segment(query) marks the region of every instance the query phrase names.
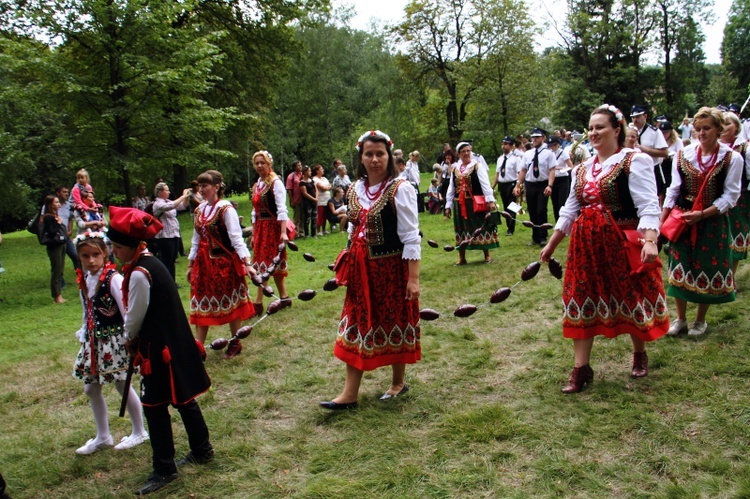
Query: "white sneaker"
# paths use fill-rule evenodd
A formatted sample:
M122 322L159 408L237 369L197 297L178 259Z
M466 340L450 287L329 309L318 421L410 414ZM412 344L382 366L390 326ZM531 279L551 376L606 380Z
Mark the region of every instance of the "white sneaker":
M113 446L113 440L110 435L106 440L102 441L98 441L94 438L90 439L83 446L76 449L76 453L80 455L87 455L92 454L107 447Z
M145 442L149 440L149 435L146 433L139 435L132 435L124 436L121 440L114 448L116 450L123 450L132 448Z
M667 332L667 336L676 336L680 334L683 330L687 328L687 320L682 320L678 318L673 320L670 327Z
M695 321L697 322L693 322L688 331L688 336L698 336L702 335L706 332L707 328L707 322L701 322Z

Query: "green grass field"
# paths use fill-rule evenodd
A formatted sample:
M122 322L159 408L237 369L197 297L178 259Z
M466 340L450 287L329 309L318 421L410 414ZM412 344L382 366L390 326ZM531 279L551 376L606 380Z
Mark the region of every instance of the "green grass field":
M452 224L439 216L420 214L423 238L421 307L441 311L441 319L422 323L423 361L407 368L408 396L384 403L377 399L391 382L388 368L365 374L357 410L329 414L317 404L338 394L344 382L344 366L331 352L345 291L324 292L321 287L333 275L327 267L345 244L345 235L338 232L320 239L300 239L298 253L289 252L289 294L316 288L318 297L271 316L255 328L239 358L224 362L218 352L210 352L205 365L214 383L211 391L200 398L217 456L209 465L184 468L179 479L154 497L695 497L750 497L750 385L750 338L748 334L750 267L741 264L737 282L743 291L736 302L710 308L708 334L700 339L663 338L649 345L650 375L637 381L630 378L631 346L628 338L597 339L593 353L594 383L580 395L561 395L573 362L571 341L561 338L560 284L543 266L536 278L515 286L509 300L492 306L488 300L494 289L515 284L525 266L538 258L539 248L529 248L530 230L520 226L512 238L503 235L492 265L481 264L481 252L468 252L469 266L453 267L457 254L442 251L443 244L453 244ZM109 449L87 457L73 452L96 433L87 398L71 372L78 345L73 333L80 327L81 309L70 261L66 261L66 304L54 305L49 294L49 263L44 249L26 232L4 235L0 258L7 271L0 276L0 449L0 467L13 497L128 497L150 472L150 446L118 452ZM129 420L117 418L119 400L113 386L106 389L114 440L129 433ZM178 458L188 451L187 440L176 412L172 410ZM476 304L480 309L470 318L453 318L452 311L461 304ZM186 244L190 244L190 218L180 216ZM209 340L229 334L226 327L209 331ZM240 212L249 218L248 200L243 198ZM184 276L186 258L180 258L177 275ZM182 295L186 305L189 290L182 276ZM566 241L555 256L565 262ZM303 252L314 254L316 263L303 260ZM437 240L441 249L429 248L427 239Z

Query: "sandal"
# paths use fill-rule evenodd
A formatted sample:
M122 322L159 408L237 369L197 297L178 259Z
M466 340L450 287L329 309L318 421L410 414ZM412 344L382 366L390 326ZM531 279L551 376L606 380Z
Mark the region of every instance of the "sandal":
M484 263L486 264L489 264L493 262L493 258L492 257L488 257L484 259Z
M467 263L467 261L465 260L460 260L453 265L455 266L459 266L466 265Z

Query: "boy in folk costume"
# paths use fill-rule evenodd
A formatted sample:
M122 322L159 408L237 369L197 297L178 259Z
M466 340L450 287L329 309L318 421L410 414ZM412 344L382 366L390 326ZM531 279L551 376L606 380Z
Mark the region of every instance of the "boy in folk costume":
M204 368L199 349L193 337L174 281L160 260L147 251L145 241L154 237L162 228L161 223L150 215L132 208L110 207L110 228L108 232L114 254L123 264L123 299L126 309L124 324L128 348L136 366L140 366L142 381L141 400L151 436L153 471L141 488L135 491L135 495L143 495L158 490L177 478L177 465L191 463L204 464L214 457L207 427L195 398L209 389L210 380ZM188 435L190 450L186 457L175 463L171 423L168 407L171 403L179 412Z

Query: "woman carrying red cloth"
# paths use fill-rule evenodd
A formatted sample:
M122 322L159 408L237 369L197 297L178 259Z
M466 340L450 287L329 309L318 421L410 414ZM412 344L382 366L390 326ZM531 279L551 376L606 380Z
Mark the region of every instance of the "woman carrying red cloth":
M249 297L245 274L254 273L248 249L243 239L238 216L230 202L222 199L225 187L221 173L215 170L209 170L197 177L201 196L204 200L195 211L194 230L186 279L191 283L190 323L196 325L196 338L204 344L210 326L228 324L233 335L240 327L242 321L253 317L254 311ZM230 342L223 358L231 358L241 353L242 345L238 338Z
M495 224L486 225L484 220L487 212L477 210L475 205L478 197L483 197L490 212L496 210L494 195L486 169L472 156L472 146L466 142L462 142L457 145L459 161L455 164L446 196L445 209L445 217L450 218L452 210L456 204L453 216L456 245L465 240L471 241L466 249L472 250L481 249L484 254L484 262L490 264L493 260L489 253L490 249L499 247L497 235L497 228ZM467 263L464 249L459 249L459 259L455 265L463 265ZM483 229L479 235L475 237L474 233L479 228Z
M258 151L253 156L252 161L259 178L253 189L252 235L253 265L254 270L260 274L268 272L273 276L283 308L292 304L286 289L285 279L288 274L287 269L287 254L285 248L281 253L280 258L277 262L273 261L279 254L279 243L287 243L289 239L287 235L288 212L286 204L286 191L282 181L272 169L273 157L266 151ZM263 291L259 286L254 304L256 315L263 312Z
M723 113L715 108L703 107L693 117L693 126L699 140L683 149L674 157L672 172L672 183L667 191L661 220L666 220L673 209L681 209L687 228L678 239L669 246L669 280L667 290L668 295L675 298L677 317L672 323L668 332L669 336L675 336L686 330L689 336L701 336L707 329L706 314L711 304L727 303L735 300L734 277L732 270L732 234L728 213L739 199L741 188L741 178L744 173L743 158L733 150L731 145L719 142L725 123ZM694 323L687 324L687 302L698 304Z
M593 371L589 364L594 337L600 335L610 338L629 333L633 344L634 354L631 376L637 378L648 375L648 361L644 344L663 336L669 327L667 304L660 269L655 267L639 273L631 274L621 231L613 225L613 221L622 229L638 229L645 240L641 254L641 262L652 263L658 256L657 242L660 212L652 161L649 156L624 147L626 128L622 112L613 106L603 105L592 113L589 123L589 138L597 154L587 160L573 171L571 193L563 207L553 235L540 254L541 261L549 261L556 247L567 234L571 236L563 287L563 337L573 339L575 363L568 386L563 389L564 393L580 392L585 384L593 382Z
M358 394L363 372L389 365L393 366L391 387L379 398L385 400L402 395L409 390L405 382L406 364L416 363L421 357L419 313L419 264L421 253L418 223L416 192L408 182L399 179L392 155L392 140L381 131L370 131L361 136L358 142L358 181L348 190L348 208L350 216L348 252L340 256L337 265L337 279L340 284L348 286L333 354L347 364L345 387L341 394L332 400L319 403L323 408L334 410L355 408L358 403Z

